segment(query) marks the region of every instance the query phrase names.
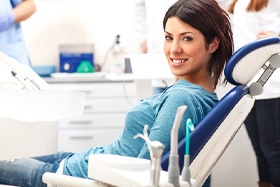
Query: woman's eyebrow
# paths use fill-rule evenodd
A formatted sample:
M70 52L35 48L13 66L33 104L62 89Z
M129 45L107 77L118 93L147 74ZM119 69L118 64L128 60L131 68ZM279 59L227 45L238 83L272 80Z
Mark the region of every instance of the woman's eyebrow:
M191 34L195 35L193 32L189 31L185 32L179 34L181 35Z
M196 35L192 32L189 31L181 33L179 35L191 34ZM171 35L173 35L167 31L165 31L166 34Z
M172 35L172 34L166 31L165 32L166 34L171 35Z

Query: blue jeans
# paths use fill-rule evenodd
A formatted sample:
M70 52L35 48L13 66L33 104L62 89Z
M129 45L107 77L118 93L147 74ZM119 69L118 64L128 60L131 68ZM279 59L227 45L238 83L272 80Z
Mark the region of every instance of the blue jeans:
M280 186L280 98L275 99L261 100L256 100L254 107L245 121L245 126L251 141L257 158L257 162L259 178L260 182L269 182L276 186Z
M51 172L55 173L57 170L61 161L68 155L73 153L63 152L57 152L59 153L39 157L18 159L14 161L1 161L0 164L0 184L4 184L13 185L24 187L46 187L47 185L42 182L42 175L46 172Z

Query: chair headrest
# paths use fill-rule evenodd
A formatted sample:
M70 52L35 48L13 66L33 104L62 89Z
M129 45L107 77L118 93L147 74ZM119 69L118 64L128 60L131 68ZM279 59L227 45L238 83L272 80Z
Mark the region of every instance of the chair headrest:
M271 56L280 53L280 37L268 37L262 39L256 40L244 46L234 53L230 58L226 64L224 72L226 78L231 84L236 85L241 85L239 84L247 85L250 80L253 79L256 74L260 71L262 67L268 60Z

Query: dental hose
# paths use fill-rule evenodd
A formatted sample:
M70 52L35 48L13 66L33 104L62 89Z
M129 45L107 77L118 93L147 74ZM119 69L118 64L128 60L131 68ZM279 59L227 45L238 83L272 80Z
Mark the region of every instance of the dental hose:
M178 107L177 111L173 125L171 133L171 139L170 154L169 158L168 175L168 182L169 182L175 186L173 187L180 187L179 179L180 175L179 159L178 150L178 130L184 113L187 108L185 105L183 106Z
M190 186L191 185L190 181L191 175L189 167L190 161L189 151L190 141L190 131L194 129L194 127L191 119L188 119L186 123L186 136L185 151L184 160L184 164L181 175L182 176L182 180L188 182Z

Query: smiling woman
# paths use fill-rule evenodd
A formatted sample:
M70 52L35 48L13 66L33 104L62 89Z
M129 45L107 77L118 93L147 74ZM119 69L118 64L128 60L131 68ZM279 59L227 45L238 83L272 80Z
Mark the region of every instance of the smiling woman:
M213 40L209 45L205 43L204 37L201 32L187 24L182 21L176 17L172 17L167 20L165 28L166 40L164 46L164 50L169 63L170 68L172 72L176 77L176 79L183 78L191 82L199 85L210 92L214 92L214 88L211 79L211 72L209 71L208 62L211 56L211 54L215 52L219 45L219 39L215 36Z
M171 71L175 73L175 66L178 70L178 61L171 61L173 60L184 60L179 62L187 61L180 66L184 70L180 70L176 76L178 78L182 77L189 81L200 85L208 90L212 90L211 86L215 89L226 61L233 52L233 41L231 28L227 13L218 6L216 1L208 1L194 0L182 1L180 0L168 10L163 21L163 26L166 35L165 38L166 40L164 46L165 53L170 65ZM212 83L208 82L210 76L212 80Z
M91 147L84 151L79 153L74 153L60 152L55 154L40 157L19 159L14 162L0 162L0 183L18 185L25 187L34 186L47 186L42 181L42 175L46 172L50 172L79 177L84 178L88 178L88 159L90 154L110 154L150 159L149 148L142 139L132 139L135 135L142 132L144 125L148 124L148 136L151 141L160 141L165 147L163 154L166 154L170 149L170 134L178 107L185 105L189 108L184 113L178 131L178 140L182 140L186 135L186 121L190 118L195 125L207 114L218 101L218 97L214 91L226 61L231 56L233 49L232 35L231 28L226 12L221 9L215 0L178 0L167 12L164 19L164 30L166 35L164 47L166 56L172 73L176 76L176 82L161 93L141 100L133 106L127 113L125 121L125 126L122 133L111 143L106 146Z

